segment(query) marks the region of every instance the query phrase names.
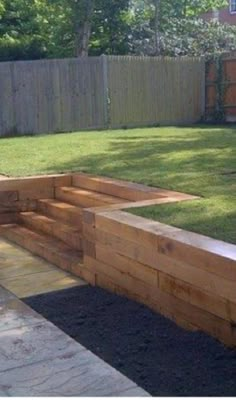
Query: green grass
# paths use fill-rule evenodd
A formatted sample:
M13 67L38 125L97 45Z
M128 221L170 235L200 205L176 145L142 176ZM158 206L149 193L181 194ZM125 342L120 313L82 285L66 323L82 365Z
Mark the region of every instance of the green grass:
M0 139L0 173L12 176L17 176L74 171L82 171L105 175L123 179L180 191L201 196L199 200L175 204L148 207L132 210L133 213L186 229L230 242L236 243L236 172L236 154L236 129L232 127L219 127L198 126L190 128L158 128L123 130L87 132L31 137Z

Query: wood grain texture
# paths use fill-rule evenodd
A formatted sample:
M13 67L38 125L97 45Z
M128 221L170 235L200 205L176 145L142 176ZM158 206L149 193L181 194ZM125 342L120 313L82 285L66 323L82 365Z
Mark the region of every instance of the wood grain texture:
M145 125L159 123L184 123L197 121L204 112L204 105L202 102L202 93L205 88L205 70L204 61L200 59L193 59L189 58L185 59L161 58L135 57L109 57L109 89L111 102L110 107L111 126L113 127Z
M104 287L116 293L125 295L149 306L186 328L203 330L228 345L236 345L235 327L236 323L236 246L127 213L120 210L132 206L159 204L166 200L178 201L196 198L182 193L154 188L103 177L76 174L61 176L48 176L32 178L4 180L0 184L1 197L5 204L0 207L0 221L7 223L14 223L18 211L17 221L26 226L13 225L0 225L0 234L63 269L86 280L89 284ZM12 286L16 286L14 280L14 267L5 267L3 263L4 273L13 277ZM56 198L34 198L50 190L55 191ZM163 198L148 199L154 196ZM134 196L129 192L133 189ZM140 201L135 201L139 195Z
M159 239L158 247L158 251L162 254L177 260L184 262L187 260L189 264L195 266L223 277L236 283L236 257L235 246L230 244L201 235L190 232L180 230L175 232L168 232Z
M165 58L135 57L114 57L98 57L63 59L44 60L0 63L0 101L1 105L0 122L0 136L77 131L83 129L151 125L158 123L192 123L199 120L205 111L202 100L205 83L205 71L204 60L197 58Z
M206 310L203 310L171 294L163 292L157 287L155 294L150 295L148 290L143 293L137 286L135 290L130 283L118 282L110 274L98 273L96 277L96 284L109 290L114 293L117 293L139 302L148 306L152 309L172 320L185 329L194 330L201 330L209 334L218 339L231 348L236 346L236 329L234 324L212 314Z

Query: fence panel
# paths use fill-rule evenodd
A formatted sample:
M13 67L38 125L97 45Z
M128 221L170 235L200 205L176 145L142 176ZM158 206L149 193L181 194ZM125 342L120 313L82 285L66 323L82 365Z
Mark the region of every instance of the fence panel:
M205 67L204 60L197 58L160 58L138 57L115 57L109 57L109 82L110 108L110 122L112 127L147 125L158 123L166 124L185 123L192 123L198 121L204 115Z
M131 126L140 126L158 124L192 123L199 120L204 112L204 61L198 58L178 59L171 59L140 57L107 57L103 56L80 59L47 60L0 63L0 136L63 132L75 131L85 129Z
M210 121L215 121L219 118L228 122L236 122L236 53L231 53L229 54L224 54L217 61L208 63L206 75L206 118Z
M104 93L102 63L100 58L84 59L48 60L0 63L0 135L49 133L73 131L90 128L103 128L105 123L103 95Z

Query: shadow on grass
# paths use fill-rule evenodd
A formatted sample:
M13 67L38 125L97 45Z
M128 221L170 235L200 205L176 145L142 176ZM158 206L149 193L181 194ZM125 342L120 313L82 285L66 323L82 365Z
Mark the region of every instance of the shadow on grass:
M235 130L229 129L206 130L200 131L199 128L193 129L192 127L191 133L171 135L157 135L133 136L132 133L128 136L113 136L108 141L107 153L98 149L90 155L81 157L79 155L63 163L53 165L47 168L50 172L54 170L81 170L81 168L87 171L98 172L108 171L116 175L119 170L121 175L124 168L130 173L128 167L132 168L132 172L139 178L141 168L142 176L153 171L156 173L164 171L178 172L182 171L181 167L187 166L188 171L195 172L199 171L203 172L211 170L215 173L219 173L222 168L229 170L230 168L235 169L236 165L236 139L234 140L236 134Z
M153 186L166 188L209 198L205 203L203 199L199 207L192 208L190 203L184 203L181 212L181 217L177 217L177 205L172 205L173 210L169 216L161 214L159 206L156 212L142 210L140 214L171 224L177 223L181 227L227 241L236 242L235 234L233 233L236 214L235 209L231 211L235 197L235 178L222 175L224 171L236 170L236 131L231 128L226 130L221 128L210 130L196 128L179 135L178 130L176 136L165 134L161 136L151 134L140 137L134 134L114 137L108 140L107 151L99 150L99 142L94 152L85 156L76 155L72 158L46 168L49 173L55 172L80 171L113 177L137 182Z
M66 160L47 167L46 171L51 173L53 172L82 171L87 172L130 180L147 184L154 186L161 186L172 189L182 189L183 192L189 192L195 194L199 194L203 193L202 188L205 189L211 182L213 186L216 180L209 180L209 175L215 175L220 176L225 170L229 171L235 169L236 165L236 141L232 140L232 130L227 130L227 136L224 129L211 132L205 130L196 132L192 129L193 133L190 139L179 136L171 136L164 137L159 136L155 139L153 136L141 137L137 141L137 136L113 137L108 141L107 150L103 150L99 151L99 142L97 149L89 155L81 156L79 150L77 157L75 149L75 155L72 159ZM217 179L217 185L221 185L221 180ZM199 179L199 186L195 185L198 183Z

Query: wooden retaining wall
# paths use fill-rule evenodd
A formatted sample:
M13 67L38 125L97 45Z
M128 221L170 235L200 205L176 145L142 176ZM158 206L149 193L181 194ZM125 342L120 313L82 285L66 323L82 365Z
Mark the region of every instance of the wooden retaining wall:
M83 225L85 242L84 255L84 263L89 271L95 274L95 284L143 303L171 319L183 327L193 330L199 329L217 338L228 346L236 346L236 246L136 216L117 210L104 212L100 209L95 212L90 209L85 211Z
M36 211L37 204L37 200L43 198L55 198L55 189L59 186L71 186L72 180L72 175L60 175L42 176L4 179L0 180L0 225L6 223L14 223L17 219L18 212Z
M87 190L90 194L98 192L123 199L119 204L101 204L100 207L80 208L79 214L82 237L83 260L67 261L64 254L63 268L83 277L90 285L102 287L140 302L169 318L181 326L191 330L202 330L231 347L236 347L236 246L204 236L130 214L124 211L128 208L144 206L197 198L183 193L160 189L108 178L82 174L69 174L67 175L41 176L30 178L0 180L0 224L17 223L19 212L36 210L36 200L42 198L55 198L55 193L58 187L65 186ZM62 259L61 253L57 260L52 259L55 264ZM52 250L48 253L46 249L42 256L49 256ZM37 243L27 248L36 250ZM25 245L20 237L16 242Z
M193 123L199 120L204 114L205 74L205 65L204 60L196 58L172 58L124 57L110 57L103 56L97 57L57 60L47 60L0 63L0 137L18 135L77 131L83 129L94 129L163 124Z

